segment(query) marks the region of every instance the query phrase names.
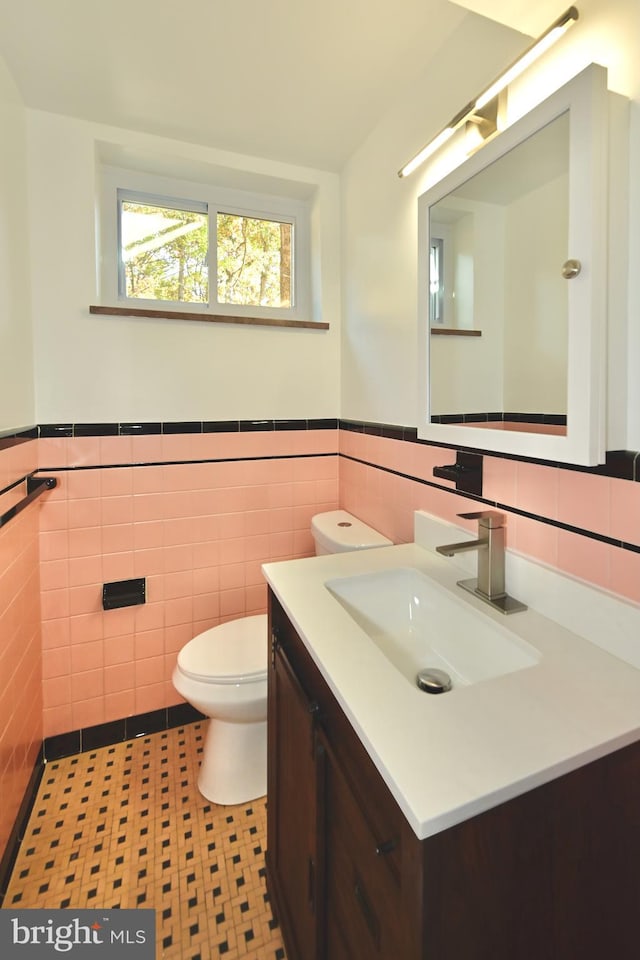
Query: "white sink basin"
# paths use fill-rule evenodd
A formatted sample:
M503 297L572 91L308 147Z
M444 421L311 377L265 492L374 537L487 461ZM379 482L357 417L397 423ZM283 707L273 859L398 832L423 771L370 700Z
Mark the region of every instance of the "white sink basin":
M417 672L427 668L443 670L450 676L453 687L469 685L535 665L541 659L538 651L509 630L473 608L463 598L459 600L416 568L399 568L326 581L325 586L403 676L415 686Z

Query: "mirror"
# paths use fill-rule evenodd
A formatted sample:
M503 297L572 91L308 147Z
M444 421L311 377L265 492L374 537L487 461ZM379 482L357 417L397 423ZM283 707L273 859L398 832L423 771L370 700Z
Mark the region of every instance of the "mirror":
M597 352L604 333L604 162L602 142L606 140L606 71L593 66L522 118L419 198L419 256L421 351L426 357L421 387L427 408L419 426L420 437L449 443L579 463L599 463L604 453L601 355ZM566 263L577 259L581 263L577 275L568 278Z
M429 213L430 261L429 269L431 334L441 334L431 345L430 409L432 419L446 417L446 422L498 422L506 429L553 433L566 433L568 312L567 284L559 267L567 258L568 228L569 122L566 112L431 206ZM491 366L492 377L474 377L474 371L485 362ZM479 338L471 344L456 334L469 332Z

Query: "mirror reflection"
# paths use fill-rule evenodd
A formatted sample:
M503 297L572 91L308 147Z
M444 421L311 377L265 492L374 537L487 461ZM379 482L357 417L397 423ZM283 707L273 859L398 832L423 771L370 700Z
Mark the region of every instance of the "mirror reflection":
M432 422L480 426L517 431L567 434L568 287L561 271L568 254L569 204L569 112L562 114L429 207L430 410Z

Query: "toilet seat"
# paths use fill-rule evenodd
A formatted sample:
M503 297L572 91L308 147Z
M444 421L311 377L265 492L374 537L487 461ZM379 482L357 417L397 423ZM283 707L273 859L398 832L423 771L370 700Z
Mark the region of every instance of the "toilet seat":
M209 629L190 640L178 653L177 662L180 672L193 679L214 684L242 684L255 682L266 678L268 657L267 616L263 614L234 620Z

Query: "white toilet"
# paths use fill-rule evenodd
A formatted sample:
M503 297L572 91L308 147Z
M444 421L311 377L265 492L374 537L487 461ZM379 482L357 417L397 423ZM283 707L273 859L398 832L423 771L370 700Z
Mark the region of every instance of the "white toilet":
M209 719L198 783L199 790L208 800L220 804L244 803L266 794L267 739L266 741L268 640L267 616L263 614L229 621L199 634L180 650L172 677L173 685L180 695ZM391 541L346 512L339 510L315 515L312 520L312 529L318 555L390 545Z

